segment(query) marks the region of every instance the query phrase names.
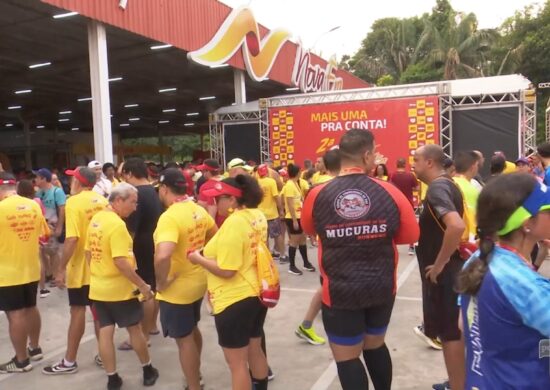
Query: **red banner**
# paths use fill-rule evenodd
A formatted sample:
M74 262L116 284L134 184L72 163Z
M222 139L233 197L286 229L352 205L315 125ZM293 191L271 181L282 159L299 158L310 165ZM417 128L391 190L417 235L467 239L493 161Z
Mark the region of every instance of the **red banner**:
M302 166L305 159L314 160L338 144L341 137L346 131L355 128L373 131L378 154L376 163L385 163L391 172L395 170L395 161L402 156L412 163L412 152L422 145L439 143L439 121L438 98L433 96L372 101L362 101L270 108L270 138L271 154L275 166L295 163Z

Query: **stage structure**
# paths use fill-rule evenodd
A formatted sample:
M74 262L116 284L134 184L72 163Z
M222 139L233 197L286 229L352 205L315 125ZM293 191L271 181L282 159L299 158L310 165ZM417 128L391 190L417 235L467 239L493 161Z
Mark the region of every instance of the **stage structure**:
M240 105L221 108L210 116L210 131L213 157L224 163L237 151L227 148L233 125L258 124L259 162L271 157L276 165L285 165L292 162L302 164L304 159L314 159L337 145L342 134L351 128L370 129L376 137L379 162L387 163L392 170L398 157L406 157L411 163L414 149L426 144L440 144L449 156L459 150L481 150L487 158L496 150L502 150L509 160L515 160L518 156L531 154L536 148L536 108L535 92L527 79L520 75L503 76L362 89L280 96ZM250 145L250 128L243 132L243 141Z

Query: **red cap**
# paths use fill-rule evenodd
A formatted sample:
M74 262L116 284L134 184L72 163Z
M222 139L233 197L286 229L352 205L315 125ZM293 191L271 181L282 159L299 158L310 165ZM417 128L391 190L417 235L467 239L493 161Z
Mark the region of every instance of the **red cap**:
M72 176L76 178L80 183L88 187L93 187L94 184L91 182L80 173L80 167L78 167L72 170L68 169L65 172L66 175Z
M264 177L268 175L268 166L266 164L262 164L258 166L258 170L257 171L260 177Z
M202 164L197 166L195 170L202 171L215 171L220 169L220 166L217 160L213 159L206 159Z
M229 195L234 196L240 198L242 195L242 190L238 188L232 186L222 181L216 183L213 188L204 191L204 195L208 197L217 197L223 195Z
M286 169L280 169L278 173L279 173L280 176L284 177L288 177L288 173Z
M0 184L3 185L16 185L16 180L12 179L7 179L9 180L0 180Z

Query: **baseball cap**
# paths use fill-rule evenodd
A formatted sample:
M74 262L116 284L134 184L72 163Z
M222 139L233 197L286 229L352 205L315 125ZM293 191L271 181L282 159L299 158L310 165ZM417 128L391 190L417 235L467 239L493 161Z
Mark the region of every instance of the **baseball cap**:
M10 173L6 172L0 172L0 185L16 185L16 180L14 176Z
M87 167L93 169L98 167L102 167L102 165L99 161L95 160L93 160L89 162Z
M52 178L52 174L50 170L46 168L41 168L36 171L33 171L34 174L43 178L48 182L51 182Z
M228 169L232 169L235 168L240 167L248 171L252 171L253 169L251 166L246 163L243 159L239 158L235 158L230 161L229 161L227 165Z
M217 160L213 159L205 159L203 163L202 164L197 166L196 169L200 171L212 171L219 170L220 166Z
M186 186L187 182L183 173L179 169L175 168L168 168L161 172L160 179L158 184L165 185L170 188L182 189Z
M257 171L260 177L264 177L268 175L268 166L265 164L260 164Z
M237 197L242 197L242 190L235 186L229 183L234 183L234 179L229 178L218 182L210 189L204 191L204 195L208 197L217 197L223 195L231 195Z
M69 176L73 176L75 178L83 185L90 188L96 184L96 175L94 171L90 168L81 166L71 170L65 170L65 174Z
M516 165L521 164L529 165L529 163L530 163L528 159L524 157L519 157L521 158L518 158L515 162Z

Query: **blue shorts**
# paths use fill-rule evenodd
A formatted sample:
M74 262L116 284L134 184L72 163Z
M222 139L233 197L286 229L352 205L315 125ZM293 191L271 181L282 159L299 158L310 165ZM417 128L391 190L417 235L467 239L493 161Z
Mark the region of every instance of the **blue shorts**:
M394 303L396 297L392 297L388 302L380 305L355 310L339 309L329 307L323 304L322 309L322 317L325 330L330 342L335 344L349 346L356 345L362 342L366 335L380 335L385 333L389 324Z
M159 301L160 309L160 320L164 337L179 338L183 338L191 334L193 330L197 325L200 320L200 313L202 301L202 297L200 299L190 304L175 304L163 301Z

